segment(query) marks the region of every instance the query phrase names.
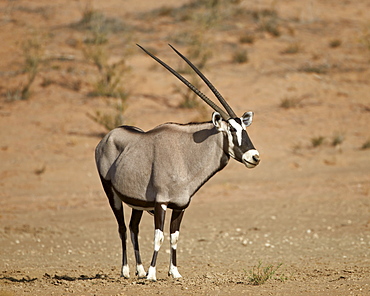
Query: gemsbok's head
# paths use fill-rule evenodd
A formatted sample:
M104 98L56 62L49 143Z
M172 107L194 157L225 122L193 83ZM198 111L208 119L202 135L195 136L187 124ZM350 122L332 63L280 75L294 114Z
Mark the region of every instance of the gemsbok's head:
M251 125L253 118L253 112L245 112L242 117L238 117L226 101L213 85L200 71L197 67L178 51L173 46L169 45L198 75L206 84L214 94L227 112L223 110L176 71L161 60L139 45L140 48L174 75L194 92L213 109L215 110L212 116L212 121L215 127L221 132L225 134L228 140L228 154L236 160L242 163L248 168L254 168L259 164L260 160L259 153L253 145L250 139L246 128Z

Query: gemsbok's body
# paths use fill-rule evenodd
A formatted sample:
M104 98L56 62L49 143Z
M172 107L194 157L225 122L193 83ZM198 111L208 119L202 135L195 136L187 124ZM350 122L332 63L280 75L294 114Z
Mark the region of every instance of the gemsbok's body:
M145 277L150 280L156 281L156 263L157 255L164 238L163 231L166 209L172 209L172 215L170 225L170 236L171 252L169 274L176 278L182 277L177 269L176 252L180 226L184 212L197 190L215 174L226 166L229 160L230 156L250 168L254 168L259 162L259 156L247 134L246 129L252 122L253 112L246 112L242 117L238 118L224 99L203 74L184 56L171 46L194 70L210 88L228 112L226 113L173 69L141 47L148 54L178 78L215 110L211 122L186 124L166 123L146 132L138 128L129 126L121 126L108 133L101 141L96 148L96 162L98 170L105 192L118 223L122 246L122 276L129 278L129 272L126 251L126 228L124 220L122 201L133 209L129 226L136 259L136 274L141 278ZM148 273L145 272L140 256L138 240L139 224L144 210L154 213L154 252Z

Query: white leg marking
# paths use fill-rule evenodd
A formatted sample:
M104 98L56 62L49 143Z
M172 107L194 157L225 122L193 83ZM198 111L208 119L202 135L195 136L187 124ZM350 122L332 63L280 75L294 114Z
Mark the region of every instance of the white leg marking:
M166 211L167 207L167 205L163 204L161 204L162 209L165 211Z
M127 279L130 278L129 270L129 266L128 265L124 265L123 267L122 265L122 273L121 275L125 278Z
M154 241L154 250L158 252L163 242L164 238L164 236L163 231L162 231L158 229L155 230Z
M172 263L171 261L169 271L168 273L170 276L171 274L174 279L180 278L182 277L178 270L178 268L172 264Z
M144 278L146 277L146 273L144 268L142 264L140 264L136 266L136 270L138 278Z
M172 264L172 252L177 249L177 245L179 237L179 231L175 231L177 232L171 234L170 236L171 252L171 260L168 274L171 275L172 275L173 278L180 278L182 277L180 273L178 272L178 268Z
M179 237L179 231L175 231L177 232L171 234L170 236L170 240L171 248L175 250L176 250Z
M148 272L147 279L152 281L156 281L156 268L151 266L150 266L148 270Z

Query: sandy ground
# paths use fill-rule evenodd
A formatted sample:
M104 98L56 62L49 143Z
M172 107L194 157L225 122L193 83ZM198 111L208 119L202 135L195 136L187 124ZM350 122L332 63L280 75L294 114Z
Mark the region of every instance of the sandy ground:
M20 1L0 2L1 45L0 50L1 92L0 115L0 295L301 295L370 295L370 149L360 149L370 138L370 22L368 1L239 1L197 7L192 18L180 17L190 1L180 1L163 8L168 1L91 1ZM177 281L168 277L169 249L168 231L158 258L157 283L135 279L133 250L128 251L132 275L129 280L120 278L120 244L116 223L100 184L94 161L94 148L106 130L90 118L97 111L114 113L113 103L107 105L107 97L88 97L99 74L96 68L84 58L80 43L89 36L86 29L77 28L87 6L100 13L118 28L108 33L109 64L124 57L131 70L120 82L131 91L125 105L124 122L147 130L167 121L184 123L199 119L210 120L211 110L177 108L182 98L174 88L183 86L136 48L134 43L140 43L176 67L178 60L166 43L172 43L184 53L192 46L183 40L200 25L199 15L205 18L212 12L215 19L203 33L213 53L204 71L228 100L238 115L253 109L256 117L248 132L261 156L261 164L251 171L232 159L227 167L213 178L195 195L183 221L178 249L179 270L183 278ZM42 42L42 65L31 88L31 96L26 100L13 100L9 93L25 84L27 77L21 70L24 62L22 43L39 38ZM153 218L145 213L141 224L140 243L145 268L149 266L153 245ZM272 279L256 287L249 282L250 273L260 263L264 266L282 264ZM252 18L253 12L274 11L280 36L259 29L259 22ZM232 61L236 50L247 50L248 62L239 64ZM242 43L239 39L247 33L254 36L253 43ZM280 106L284 100L294 103L289 109ZM230 8L250 12L235 16ZM314 148L312 142L320 137L324 140ZM286 53L296 45L296 52Z

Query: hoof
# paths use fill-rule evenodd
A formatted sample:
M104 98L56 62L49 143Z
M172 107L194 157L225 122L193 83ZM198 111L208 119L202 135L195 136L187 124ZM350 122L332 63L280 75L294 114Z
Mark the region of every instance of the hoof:
M136 270L136 275L139 279L143 279L147 277L147 275L143 266L144 265L137 265Z
M153 282L156 282L158 280L155 278L151 278L147 277L146 280Z
M178 279L182 278L181 274L178 271L177 267L172 265L171 264L170 269L168 273L168 275L173 277L174 279Z
M129 269L128 265L126 265L122 267L121 276L122 277L126 278L124 279L128 279L130 278Z
M157 281L156 276L156 268L151 266L150 265L146 279L150 281L154 281L153 282Z

